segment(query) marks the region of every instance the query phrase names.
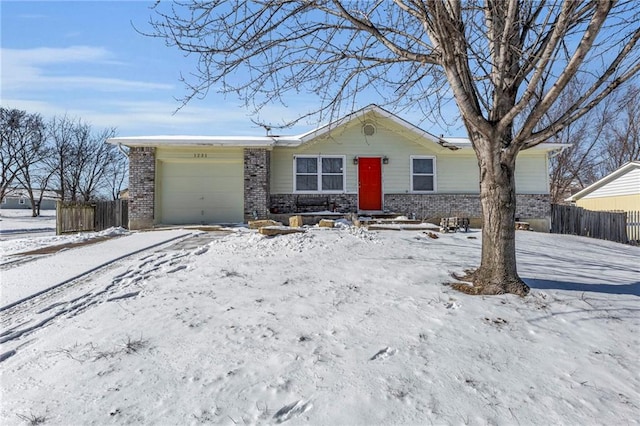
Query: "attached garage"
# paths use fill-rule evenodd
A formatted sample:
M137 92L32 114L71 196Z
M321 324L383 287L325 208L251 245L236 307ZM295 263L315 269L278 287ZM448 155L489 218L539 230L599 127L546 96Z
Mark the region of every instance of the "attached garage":
M158 150L156 168L156 222L163 224L203 224L240 223L244 222L243 159L243 152L240 148L228 150L199 150L195 151L165 150Z

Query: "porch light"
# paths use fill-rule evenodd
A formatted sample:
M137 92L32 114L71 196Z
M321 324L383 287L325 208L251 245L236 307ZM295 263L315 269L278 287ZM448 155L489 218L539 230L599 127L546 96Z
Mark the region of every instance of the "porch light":
M358 157L354 157L353 160L353 164L356 165L358 164Z
M388 164L389 162L389 158L386 156L384 156L382 160L383 164Z

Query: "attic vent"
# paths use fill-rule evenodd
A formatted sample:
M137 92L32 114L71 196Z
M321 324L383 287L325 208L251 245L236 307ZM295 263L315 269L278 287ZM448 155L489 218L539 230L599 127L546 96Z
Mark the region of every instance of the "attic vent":
M369 136L373 136L376 132L376 127L371 123L365 123L362 128L364 135Z

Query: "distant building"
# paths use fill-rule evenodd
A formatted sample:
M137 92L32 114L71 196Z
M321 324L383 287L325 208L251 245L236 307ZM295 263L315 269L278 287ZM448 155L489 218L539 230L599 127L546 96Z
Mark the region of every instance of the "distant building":
M9 188L0 204L0 209L32 209L31 201L27 190L23 188ZM44 192L40 207L41 210L52 210L56 209L56 204L60 197L57 192L49 190L44 190ZM41 190L33 190L36 201L40 198Z
M631 161L610 174L601 179L568 198L564 201L574 202L577 206L588 210L599 211L640 211L640 161Z

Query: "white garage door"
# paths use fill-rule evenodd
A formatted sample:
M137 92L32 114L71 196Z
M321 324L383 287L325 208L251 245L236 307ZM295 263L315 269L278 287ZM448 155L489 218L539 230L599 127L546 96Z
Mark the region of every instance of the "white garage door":
M199 224L238 223L243 222L244 199L243 170L243 163L241 159L233 160L227 159L223 161L188 162L163 161L159 163L159 198L158 202L160 222L164 224Z

